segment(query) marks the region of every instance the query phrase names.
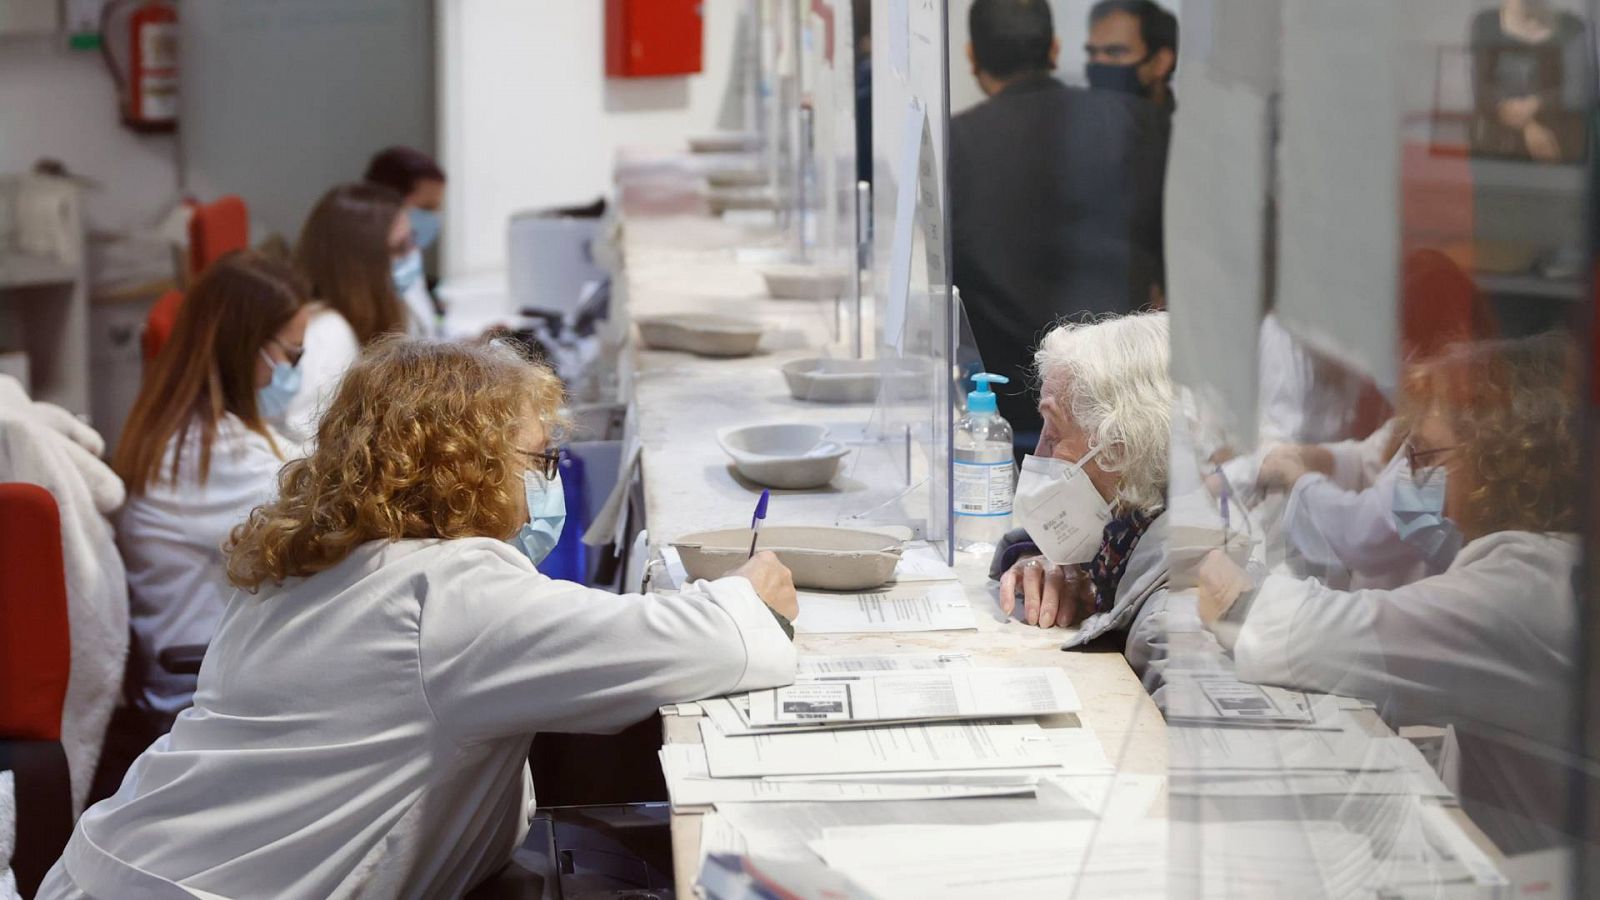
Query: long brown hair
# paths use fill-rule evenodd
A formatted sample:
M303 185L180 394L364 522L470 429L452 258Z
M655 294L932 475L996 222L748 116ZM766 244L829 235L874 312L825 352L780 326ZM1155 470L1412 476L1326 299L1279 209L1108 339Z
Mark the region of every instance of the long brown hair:
M344 184L329 190L316 205L303 227L295 250L296 262L310 282L313 294L318 300L340 313L348 322L363 347L385 333L405 332L406 312L394 289L389 234L403 207L403 197L390 189L375 184Z
M114 454L113 466L132 496L142 494L151 482L159 480L168 443L177 435L169 477L176 484L184 444L197 431L200 448L199 482L207 481L217 424L227 412L237 416L245 426L273 441L257 409L256 376L261 349L307 302L306 286L291 266L251 251L236 251L216 261L192 287L181 305L173 332L145 377Z
M378 341L349 369L320 421L314 451L282 469L276 500L255 509L246 522L234 529L227 552L229 580L247 591L333 568L364 542L423 538L510 537L527 518L521 503L525 462L516 441L529 415L539 418L552 438L563 428L563 384L547 366L527 361L510 348L394 337Z

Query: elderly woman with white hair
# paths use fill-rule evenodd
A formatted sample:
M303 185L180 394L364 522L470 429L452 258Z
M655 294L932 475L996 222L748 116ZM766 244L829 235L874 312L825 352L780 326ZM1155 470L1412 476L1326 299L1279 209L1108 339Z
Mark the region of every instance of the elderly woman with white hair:
M1080 646L1106 634L1131 628L1147 601L1166 587L1165 510L1173 387L1169 375L1169 323L1164 311L1057 326L1044 338L1034 360L1042 385L1039 408L1045 424L1036 452L1025 460L1014 509L1022 531L996 557L994 571L1000 573L1000 604L1009 616L1021 597L1025 622L1044 628L1082 625L1066 646Z

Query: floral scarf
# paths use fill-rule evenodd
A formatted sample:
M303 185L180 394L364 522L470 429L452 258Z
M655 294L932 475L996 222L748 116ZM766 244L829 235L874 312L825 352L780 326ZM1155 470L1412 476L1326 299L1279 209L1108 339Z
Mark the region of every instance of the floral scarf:
M1095 608L1097 613L1108 612L1113 608L1117 589L1125 572L1128 558L1154 519L1151 515L1137 511L1114 519L1106 525L1099 551L1087 567L1095 593Z

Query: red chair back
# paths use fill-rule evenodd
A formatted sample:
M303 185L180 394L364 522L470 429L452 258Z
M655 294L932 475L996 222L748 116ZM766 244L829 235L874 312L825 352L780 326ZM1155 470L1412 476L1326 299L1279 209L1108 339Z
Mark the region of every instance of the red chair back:
M58 741L70 670L71 650L59 509L53 496L41 486L23 483L0 483L0 737L19 740Z
M229 252L246 248L249 243L249 219L246 204L237 195L227 195L211 203L201 205L195 209L189 221L190 265L190 276L197 276L218 259Z
M166 293L155 303L147 317L144 331L141 338L143 359L147 369L170 337L175 325L176 319L184 298L183 292L174 290Z

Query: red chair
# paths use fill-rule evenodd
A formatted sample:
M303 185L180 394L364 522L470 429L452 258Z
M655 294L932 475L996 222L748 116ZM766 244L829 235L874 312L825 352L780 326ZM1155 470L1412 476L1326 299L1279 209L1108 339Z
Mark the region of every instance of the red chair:
M70 675L71 649L59 509L51 493L34 484L0 483L0 764L14 772L17 808L16 845L11 865L23 896L31 896L66 844L72 829L71 783L66 757L60 742L63 707Z
M228 253L249 247L249 222L247 205L237 195L227 195L211 203L195 207L189 222L189 262L191 278L199 275L215 261ZM183 293L170 290L158 300L149 313L141 340L144 361L147 366L154 360L170 336L183 300Z
M241 198L235 195L227 195L209 204L202 204L194 210L189 222L190 274L196 277L218 259L230 252L249 247L249 220L247 206Z

